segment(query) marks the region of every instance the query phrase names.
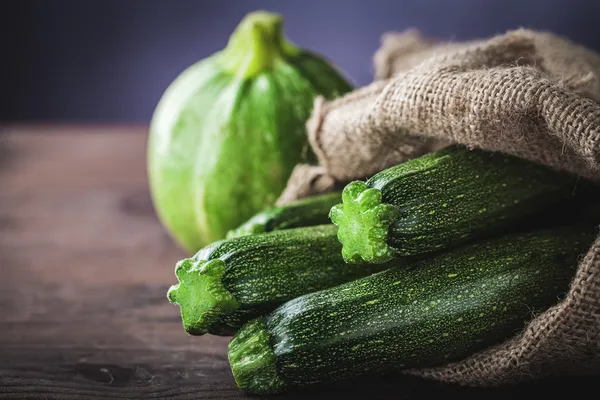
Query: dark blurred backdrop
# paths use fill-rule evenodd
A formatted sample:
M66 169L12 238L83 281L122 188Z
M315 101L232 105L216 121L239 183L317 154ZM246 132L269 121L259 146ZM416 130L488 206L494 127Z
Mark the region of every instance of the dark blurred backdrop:
M552 31L600 50L600 0L297 0L215 0L211 1L187 0L0 0L2 61L0 65L0 121L122 122L147 123L164 89L186 67L223 47L236 25L247 12L260 8L283 13L287 36L299 45L322 53L339 65L356 84L363 85L372 80L372 55L378 47L382 33L414 27L433 37L458 40L488 36L521 26Z

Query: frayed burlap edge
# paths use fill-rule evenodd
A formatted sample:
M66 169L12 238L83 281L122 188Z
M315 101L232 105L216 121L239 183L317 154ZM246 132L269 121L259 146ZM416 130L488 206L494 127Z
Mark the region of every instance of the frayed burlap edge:
M382 36L381 45L374 55L373 59L375 80L385 80L402 71L413 67L426 58L429 54L425 49L433 49L438 47L439 41L424 36L416 29L412 28L401 32L393 32L387 33Z

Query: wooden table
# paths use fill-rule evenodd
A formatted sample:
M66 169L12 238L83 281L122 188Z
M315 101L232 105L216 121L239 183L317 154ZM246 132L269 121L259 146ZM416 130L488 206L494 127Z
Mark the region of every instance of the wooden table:
M104 399L135 398L203 399L245 397L236 387L228 366L226 351L227 339L213 336L193 337L186 335L181 327L178 308L166 300L166 290L174 281L173 264L185 254L176 248L156 219L148 193L145 169L146 128L60 127L15 126L2 128L0 135L0 398ZM403 399L451 393L466 396L508 397L554 390L556 385L594 385L593 380L558 380L500 390L458 388L410 378L384 378L376 382L361 381L288 395L293 398L332 398L332 393L345 398L386 398Z

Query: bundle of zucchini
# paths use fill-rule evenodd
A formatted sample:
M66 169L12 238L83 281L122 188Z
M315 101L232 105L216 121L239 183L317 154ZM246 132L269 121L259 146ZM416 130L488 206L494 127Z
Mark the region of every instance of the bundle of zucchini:
M439 365L460 359L502 341L518 332L536 314L555 304L568 289L580 256L587 250L596 235L597 209L591 200L597 187L573 176L507 155L452 146L380 172L365 182L352 182L340 193L318 196L260 213L225 238L202 249L195 256L178 262L175 270L179 283L169 289L168 300L180 306L185 330L192 335L210 334L235 335L229 346L229 359L237 385L246 392L262 394L370 374Z
M524 234L515 234L470 245L403 268L394 268L332 288L299 297L283 304L265 317L256 319L243 327L229 344L229 361L238 386L245 391L258 394L277 393L291 386L303 386L355 377L368 373L438 365L459 359L505 339L518 332L530 317L556 302L558 296L566 291L575 270L578 256L588 248L593 237L592 229L556 228Z

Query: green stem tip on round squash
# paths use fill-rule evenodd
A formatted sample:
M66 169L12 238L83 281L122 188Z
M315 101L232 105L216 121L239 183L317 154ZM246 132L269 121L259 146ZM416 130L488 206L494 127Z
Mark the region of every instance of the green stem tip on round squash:
M266 325L265 318L259 318L249 322L243 327L230 342L228 346L228 356L233 375L237 385L243 391L255 394L272 394L279 393L285 390L286 384L278 374L276 368L274 351L270 343L269 336Z
M388 231L390 226L400 215L400 211L398 207L388 204L382 204L382 195L380 190L376 188L369 188L364 182L356 181L345 186L342 195L342 203L333 207L330 212L331 221L338 227L338 237L343 246L342 254L346 262L355 264L364 262L373 263L382 263L393 259L393 251L387 244Z
M222 281L226 267L224 262L219 259L207 260L196 260L192 258L186 258L177 263L175 270L179 283L172 286L168 291L167 297L171 303L179 305L184 328L186 332L192 335L202 335L207 333L210 326L217 321L223 315L233 312L239 308L239 303L223 285Z
M294 56L302 52L297 46L285 39L283 32L283 19L280 14L264 11L255 11L247 15L239 24L231 36L227 45L222 54L222 60L224 68L239 75L243 79L251 78L272 67L279 59Z

